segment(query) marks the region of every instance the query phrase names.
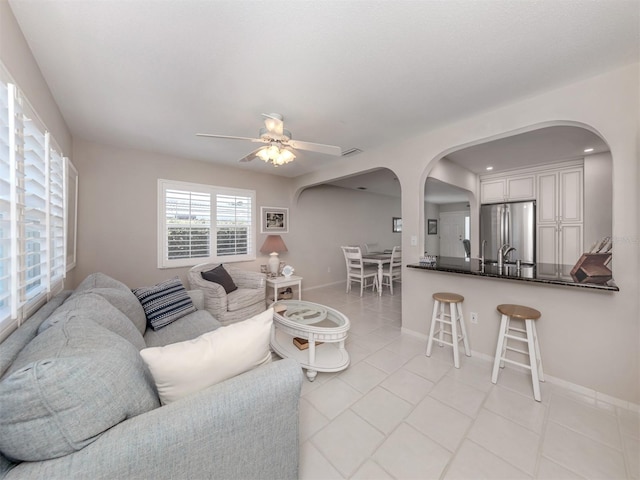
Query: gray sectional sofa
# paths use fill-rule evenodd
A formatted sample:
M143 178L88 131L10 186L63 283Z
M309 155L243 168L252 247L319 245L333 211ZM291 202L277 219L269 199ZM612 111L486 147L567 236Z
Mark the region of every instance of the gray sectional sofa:
M219 323L206 311L199 309L157 331L146 328L146 317L138 300L124 284L101 274L92 274L74 291L59 294L43 306L0 345L0 478L95 479L159 479L164 478L187 479L276 479L297 478L298 460L298 403L302 379L300 366L293 360L281 360L262 366L164 406L160 406L155 384L139 353L143 347L164 345L190 339L219 327ZM203 299L194 291L196 309Z

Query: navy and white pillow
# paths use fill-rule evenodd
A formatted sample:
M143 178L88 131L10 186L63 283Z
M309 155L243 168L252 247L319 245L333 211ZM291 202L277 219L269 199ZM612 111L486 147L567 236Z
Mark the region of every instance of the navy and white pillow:
M153 330L157 330L196 310L191 299L179 278L176 277L150 287L143 287L132 290L143 307L148 323Z

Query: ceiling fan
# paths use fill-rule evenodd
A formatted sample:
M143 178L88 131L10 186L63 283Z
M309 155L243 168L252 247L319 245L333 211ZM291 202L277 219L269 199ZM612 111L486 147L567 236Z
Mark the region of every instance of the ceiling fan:
M342 151L340 147L336 146L293 140L290 131L284 129L282 115L275 113L263 114L265 126L259 130L259 138L254 138L234 136L198 133L197 136L250 141L254 143L261 143L265 144L239 160L241 162L247 162L251 161L255 158L259 158L268 163L272 163L276 167L290 162L296 158L293 150L303 150L337 156L342 156Z

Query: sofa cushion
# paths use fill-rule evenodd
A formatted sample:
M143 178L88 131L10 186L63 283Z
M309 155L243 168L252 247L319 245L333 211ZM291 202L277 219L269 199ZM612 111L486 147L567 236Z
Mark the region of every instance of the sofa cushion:
M161 347L143 349L140 353L152 373L162 404L167 404L256 367L272 360L269 345L273 314L273 308L244 321L220 328L212 332L206 333L192 340L172 344Z
M109 287L96 287L73 292L70 298L71 299L79 295L94 294L99 295L108 301L111 305L115 307L127 316L136 327L141 334L145 333L147 322L143 308L135 295L129 289L123 290L119 288Z
M210 313L204 310L197 310L162 328L158 330L154 330L150 328L144 333L144 341L147 347L154 347L161 346L193 339L205 333L215 330L221 326L220 322L213 318Z
M0 417L0 450L8 458L25 461L36 461L59 457L81 449L94 441L104 432L122 421L158 407L159 403L147 370L136 348L127 341L86 318L75 316L62 324L46 330L29 343L18 356L9 374L0 381L0 403L2 410Z
M140 302L144 310L149 325L155 330L157 330L173 322L190 313L195 312L195 307L179 277L175 277L150 287L143 287L132 290Z
M131 290L123 283L101 272L97 272L89 275L76 287L75 291L78 292L95 288L114 288L125 291Z
M70 298L59 307L48 319L43 322L38 330L38 334L53 326L62 323L75 316L80 316L84 318L89 318L99 325L119 335L129 341L139 350L146 347L146 345L142 335L137 328L127 316L110 303L102 296L92 293L86 293L81 295L77 295Z
M223 265L220 265L211 270L201 272L202 278L208 281L220 284L224 288L226 293L228 294L234 291L238 288L232 278Z

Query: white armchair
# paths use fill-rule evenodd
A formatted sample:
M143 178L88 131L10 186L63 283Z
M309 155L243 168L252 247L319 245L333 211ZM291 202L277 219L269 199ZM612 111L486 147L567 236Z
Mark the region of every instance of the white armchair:
M188 279L191 289L202 290L204 295L204 309L211 313L222 325L227 325L247 319L266 310L266 274L244 270L227 265L222 266L227 271L238 288L227 295L224 287L217 283L206 280L202 277L202 273L213 269L220 264L200 264L191 268L188 273Z

